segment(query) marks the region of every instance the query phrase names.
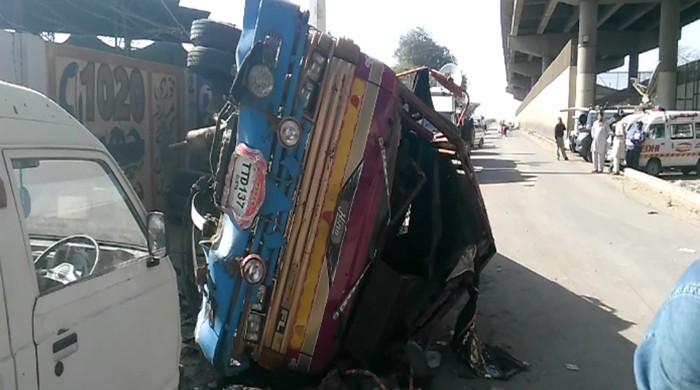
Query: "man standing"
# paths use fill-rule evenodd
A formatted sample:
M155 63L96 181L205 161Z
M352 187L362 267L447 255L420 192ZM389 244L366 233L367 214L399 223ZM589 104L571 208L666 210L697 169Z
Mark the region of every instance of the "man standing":
M625 153L626 123L622 123L620 120L613 125L613 138L611 155L613 160L611 166L613 171L615 175L619 175L620 172L621 162L625 157Z
M591 130L592 142L591 146L594 168L593 173L603 173L606 151L607 151L608 127L604 120L604 114L602 111L598 113L598 117Z
M634 169L638 169L642 146L642 145L645 140L645 135L643 131L643 122L639 121L634 126L630 126L627 132L626 139L626 146L627 150L626 159L626 166L630 167Z
M567 130L560 116L554 130L557 149L557 160L560 160L562 155L565 160L569 160L568 159L565 149L564 138L564 132Z

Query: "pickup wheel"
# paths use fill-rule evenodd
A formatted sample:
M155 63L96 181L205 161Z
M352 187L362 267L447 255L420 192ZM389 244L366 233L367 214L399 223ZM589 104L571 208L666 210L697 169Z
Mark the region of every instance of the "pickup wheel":
M197 46L201 46L218 49L225 51L233 52L236 48L241 35L241 31L233 25L225 23L217 22L207 19L199 19L192 22L190 33L190 39L193 44Z
M649 160L646 165L645 170L647 174L657 177L661 173L662 169L662 167L661 162L657 159L654 158Z
M195 47L188 53L187 60L187 67L201 74L206 77L221 79L232 80L232 70L235 69L235 61L234 54L217 49L205 47Z

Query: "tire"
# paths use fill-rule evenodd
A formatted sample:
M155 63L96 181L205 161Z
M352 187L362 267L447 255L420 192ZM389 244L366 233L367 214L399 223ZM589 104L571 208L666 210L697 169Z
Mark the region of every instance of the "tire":
M241 30L230 24L213 21L209 19L199 19L192 22L190 33L190 40L194 45L218 49L233 53L236 48L241 35Z
M647 162L645 169L646 173L652 176L658 177L662 170L662 166L659 160L657 159L652 159Z
M699 160L696 165L695 169L697 177L700 178L700 160Z
M220 50L206 47L195 47L188 53L187 60L187 67L204 76L214 79L224 79L227 81L232 81L232 69L235 69L235 61L234 54Z
M589 150L583 157L586 162L592 162L593 160L592 156L592 152Z
M360 48L351 40L343 38L338 40L337 45L332 56L342 59L351 63L354 64L360 63L359 62L361 54Z

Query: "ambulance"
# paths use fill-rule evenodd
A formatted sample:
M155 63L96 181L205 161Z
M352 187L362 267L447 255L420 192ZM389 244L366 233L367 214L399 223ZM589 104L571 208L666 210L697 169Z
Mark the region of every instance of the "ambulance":
M679 170L685 174L689 174L694 171L700 176L700 111L650 111L650 112L634 114L623 118L622 123L626 123L628 129L639 122L643 122L643 130L646 135L646 139L642 146L640 161L640 167L651 175L657 176L667 170Z

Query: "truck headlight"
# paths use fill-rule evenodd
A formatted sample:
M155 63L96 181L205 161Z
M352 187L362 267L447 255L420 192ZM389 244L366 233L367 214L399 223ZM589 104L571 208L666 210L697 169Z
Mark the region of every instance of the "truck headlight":
M259 285L251 303L251 309L259 312L263 312L265 304L266 292L266 287L263 285Z
M315 82L318 82L321 77L324 67L325 61L325 57L318 52L314 52L312 55L307 74L310 79Z
M251 254L242 260L240 268L242 277L247 283L255 285L261 283L264 279L266 271L264 262L262 260L257 254Z
M300 98L304 103L304 109L308 108L308 107L311 102L312 97L315 89L314 84L311 82L306 82L300 93Z
M246 341L253 342L258 342L260 339L260 332L262 325L262 317L256 314L250 314L248 315L246 323L246 330L245 337Z
M262 64L258 64L251 67L247 77L247 87L250 92L257 97L262 99L270 95L274 87L274 76L271 70L268 66Z
M300 140L301 136L301 130L299 125L294 119L290 118L282 121L279 127L278 132L279 139L283 146L290 148L297 146Z

